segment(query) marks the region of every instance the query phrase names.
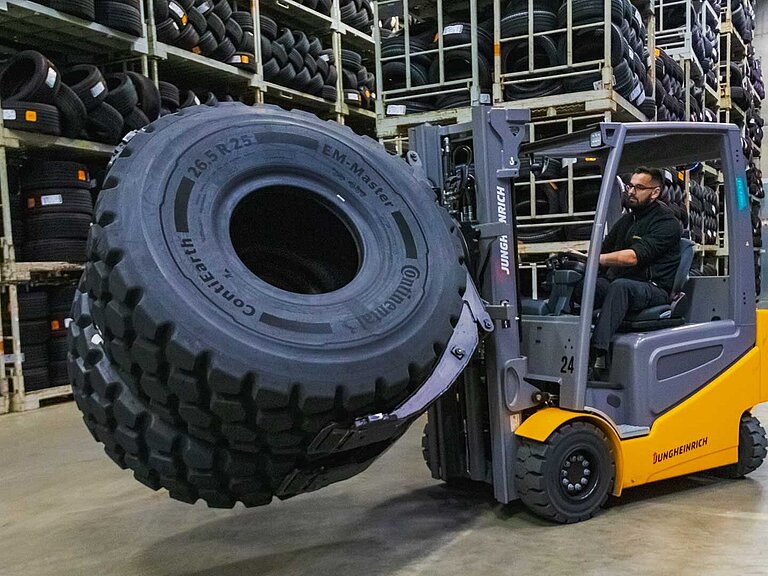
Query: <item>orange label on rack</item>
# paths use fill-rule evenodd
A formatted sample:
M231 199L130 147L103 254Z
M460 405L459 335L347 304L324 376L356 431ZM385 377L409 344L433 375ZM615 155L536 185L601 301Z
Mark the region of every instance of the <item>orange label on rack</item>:
M241 58L241 63L246 64L247 64L251 61L250 60L249 56L245 55L242 55Z
M27 199L27 205L28 209L32 209L34 208L36 204L35 199L34 197L31 197Z
M37 120L37 115L36 111L31 110L27 110L25 113L25 120L29 122L36 122Z
M186 26L188 21L188 19L187 15L183 15L181 20L183 25Z
M58 320L54 320L52 321L51 322L51 330L56 331L60 330L60 323Z
M494 56L497 57L501 55L501 46L499 42L495 42L494 45Z
M685 180L685 176L683 172L681 171L679 171L678 174L678 179L681 180Z
M77 179L80 181L87 181L87 174L85 170L78 170L77 175Z
M660 56L660 49L656 48L655 51L655 56L658 57Z

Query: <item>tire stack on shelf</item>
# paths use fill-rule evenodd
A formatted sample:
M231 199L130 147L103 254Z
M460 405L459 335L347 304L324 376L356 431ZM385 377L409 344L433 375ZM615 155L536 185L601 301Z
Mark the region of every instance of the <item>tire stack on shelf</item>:
M56 104L62 82L60 73L56 66L44 56L36 51L28 50L17 53L7 61L0 72L0 103L2 103L2 116L5 127L9 128L59 136L62 132L62 123L59 109Z
M611 15L611 64L613 68L616 91L647 115L653 116L653 102L646 103L648 71L647 31L639 12L629 1L613 0ZM604 4L591 0L577 0L571 4L573 26L582 27L574 31L572 48L574 64L595 60L603 54L605 30L602 26L583 28L587 25L604 22ZM531 98L566 92L588 91L602 85L602 71L596 71L565 77L562 82L543 76L535 82L509 80L505 92L508 100ZM534 68L539 69L565 65L567 61L567 36L563 33L549 35L545 34L534 36ZM564 28L567 24L568 5L562 1L538 4L533 14L534 33L542 33ZM528 3L523 0L515 0L508 5L502 20L502 37L512 37L527 34L529 25ZM528 55L529 38L506 42L502 51L502 73L523 72L529 69ZM574 71L583 69L574 66Z
M750 43L753 38L755 26L755 15L752 3L748 0L731 0L731 20L734 27L746 44Z
M17 261L44 262L64 262L81 263L85 261L86 241L93 213L93 204L90 190L92 183L87 166L75 162L38 160L30 159L23 166L20 180L24 214L24 242L17 252Z
M287 28L279 28L271 18L261 16L261 30L264 43L262 47L263 69L265 80L325 99L335 101L337 97L337 90L336 86L338 75L332 50L324 48L320 40L314 36L308 37L303 31L294 31Z
M687 209L684 189L685 183L680 179L677 171L667 170L663 170L664 180L664 186L659 199L668 206L675 216L680 221L682 229L687 229L689 225L689 218Z
M656 87L655 98L657 109L657 120L662 121L686 121L685 112L685 75L683 70L677 62L664 51L659 49L655 60L656 72Z
M19 316L19 327L22 353L24 353L23 370L25 390L30 392L44 389L50 386L49 369L49 348L50 332L48 318L48 293L43 290L27 291L19 288L18 294ZM8 313L4 310L4 324L11 321Z
M104 77L97 66L86 64L71 66L62 73L45 55L28 49L18 53L9 59L0 73L0 98L3 104L3 122L9 128L115 144L129 131L143 127L156 118L159 111L157 89L149 78L133 72L114 74Z
M174 113L183 108L187 108L191 106L202 105L215 106L219 101L226 102L230 102L235 100L230 94L225 94L218 96L209 91L201 91L197 93L191 90L181 88L176 85L169 82L160 81L158 94L159 100L159 116L163 116Z
M370 0L341 0L340 5L341 20L353 28L366 33L370 33L374 15Z
M138 37L143 36L142 16L140 5L140 0L40 0L40 3L56 10L90 21L94 21L116 30Z
M116 30L122 31L137 37L143 35L142 17L141 8L141 0L95 0L95 20L98 22ZM80 3L85 0L78 2L68 2L74 4ZM62 2L67 4L66 0Z
M50 335L48 343L48 356L49 360L48 369L49 381L51 386L61 386L69 384L66 362L67 356L67 328L71 319L70 313L76 290L74 286L58 286L50 289L48 293L48 304Z
M39 3L61 12L76 16L85 20L92 21L96 21L96 13L94 0L82 0L78 1L66 0L40 0Z
M250 12L234 11L228 0L154 0L153 5L156 31L158 40L215 60L252 72L256 71L253 21Z
M382 40L381 49L383 84L385 90L397 90L407 88L407 70L404 58L406 52L405 47L405 37L401 34L396 34ZM431 28L416 33L411 33L409 40L409 51L411 55L411 72L410 81L413 88L425 85L429 82L429 71L433 56L419 53L430 49L430 44L433 40L435 33ZM430 95L423 97L399 101L388 105L386 115L403 115L427 111L434 109L434 98ZM387 58L395 58L392 60L383 60Z
M344 101L350 105L372 110L375 106L375 75L369 72L366 67L362 64L362 58L360 54L351 50L343 49L341 53L342 63L342 76L344 92Z
M705 81L713 88L717 88L717 78L720 58L719 51L720 19L721 5L719 1L710 1L711 10L702 4L679 2L665 2L662 9L661 5L656 5L656 15L657 23L663 19L664 26L666 30L684 29L690 21L690 30L686 30L686 34L690 35L691 56L698 62L702 75L700 80L702 86ZM688 7L691 11L690 15L685 14ZM662 44L662 49L668 45Z
M692 180L690 184L689 212L691 239L699 244L710 245L716 245L718 237L718 218L720 210L719 200L715 191L707 186L703 186Z
M157 117L157 104L156 89L150 79L137 73L123 73L104 76L95 65L84 64L71 67L64 71L62 88L59 100L65 136L78 137L110 144L117 144L126 133L144 126Z
M602 87L603 70L586 70L583 64L600 58L604 49L604 3L596 0L578 0L572 3L573 33L573 69L548 70L566 65L568 52L567 33L554 31L565 27L567 18L567 4L559 0L536 3L533 14L529 13L527 0L513 0L504 4L501 16L501 73L517 75L505 80L504 96L507 101L536 98L567 92L591 91ZM647 32L640 14L629 0L613 0L611 37L612 51L610 58L614 73L616 91L651 118L655 113L655 103L647 98L648 69ZM439 83L441 66L437 50L439 37L427 21L414 26L410 34L411 72L410 82L414 94L398 95L399 100L387 103L387 115L401 115L429 110L470 106L470 93L454 85L446 88L446 93L432 96L419 87ZM465 21L456 21L445 24L440 34L444 50L442 68L446 82L472 79L473 56L470 47L472 33L471 24ZM388 59L383 62L384 91L398 90L406 87L405 39L403 34L394 34L382 40L381 57ZM481 103L490 103L490 92L493 82L493 19L485 16L477 27L478 51L476 56ZM529 63L529 50L533 42L533 63ZM528 36L532 17L533 35Z

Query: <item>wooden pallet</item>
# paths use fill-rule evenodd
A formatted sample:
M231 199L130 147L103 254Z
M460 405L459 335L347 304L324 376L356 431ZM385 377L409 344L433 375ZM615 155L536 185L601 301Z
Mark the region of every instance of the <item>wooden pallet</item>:
M63 385L32 392L26 393L21 398L18 394L14 399L12 409L17 412L35 410L56 401L71 399L72 393L72 387L69 385Z

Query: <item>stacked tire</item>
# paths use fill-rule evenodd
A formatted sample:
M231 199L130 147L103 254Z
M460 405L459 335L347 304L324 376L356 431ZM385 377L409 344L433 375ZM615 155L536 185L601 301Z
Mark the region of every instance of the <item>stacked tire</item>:
M362 64L362 57L359 53L346 49L341 50L342 64L342 77L344 92L344 100L347 104L358 107L372 110L375 106L375 82L375 75L368 71L366 67Z
M209 91L205 91L195 92L189 89L179 87L172 83L164 81L159 81L159 116L163 116L175 113L184 108L201 105L215 106L219 101L226 102L231 102L235 99L229 94L224 94L219 97Z
M67 330L70 320L70 311L75 294L75 286L60 286L48 290L19 288L18 295L19 322L23 373L26 392L35 392L49 387L62 386L69 383L67 371ZM10 322L10 315L5 310L3 322Z
M100 23L116 30L122 31L134 36L143 36L142 16L141 7L141 0L95 0L95 20ZM84 0L58 0L62 2L79 3Z
M299 0L299 3L303 5L312 10L314 10L324 15L331 16L332 0Z
M58 68L45 56L35 51L24 51L12 56L0 73L0 97L3 107L3 120L6 127L16 129L117 144L126 133L144 126L159 116L159 97L156 88L149 78L134 72L121 73L104 76L96 66L87 64L73 66L60 73Z
M80 263L85 261L86 241L93 213L93 205L90 191L92 184L87 165L65 161L44 161L30 160L25 163L21 175L21 197L24 209L24 242L17 250L17 260L23 261Z
M501 73L512 75L505 80L504 95L506 100L532 99L560 93L590 91L603 86L603 70L587 70L584 65L602 57L604 50L604 3L600 0L579 0L567 3L558 0L536 3L532 14L526 0L512 0L504 5L501 21ZM382 57L391 58L383 63L384 87L386 91L404 88L409 81L414 91L409 96L387 105L387 112L391 115L470 105L469 90L454 91L435 97L418 87L439 83L441 66L437 56L437 36L423 25L410 34L411 78L406 78L404 35L392 35L382 40ZM611 53L609 57L614 74L613 88L650 118L655 117L656 105L652 98L653 86L649 80L648 68L649 54L646 46L647 32L642 17L630 0L613 0L611 13L607 16L611 23ZM444 81L470 80L472 76L473 58L470 47L472 32L469 22L450 22L442 31L444 51L443 76ZM489 19L480 23L477 31L478 45L477 64L481 103L490 103L489 91L493 81L493 20ZM573 40L571 68L563 70L568 61L568 35L561 31L567 25L568 4L572 5ZM529 62L531 50L534 62ZM528 35L532 26L534 35Z
M156 32L158 40L215 60L252 72L256 72L254 24L250 12L233 10L229 0L154 0L153 5Z
M711 187L699 185L696 181L691 181L690 186L689 211L691 239L700 244L709 245L715 245L718 240L719 219L720 211L720 202L717 194Z
M693 53L701 68L702 74L701 83L707 82L712 88L717 89L718 68L720 59L719 51L720 35L720 18L721 6L719 2L710 2L711 9L702 4L692 3L671 3L656 7L656 16L657 22L663 21L666 30L683 29L690 25L690 42ZM690 9L690 15L686 14L686 9Z
M144 35L142 23L141 4L140 0L40 0L40 3L56 10L70 14L89 21L95 21L113 29L121 31L134 36L140 37Z
M69 95L65 93L59 96L62 83L59 70L49 59L35 51L28 50L17 53L8 60L0 72L0 100L4 127L58 136L62 134L62 128L68 133L67 119L62 117L60 110L67 105Z
M681 66L663 50L659 49L655 62L656 70L656 87L655 99L657 110L657 120L662 121L686 121L686 100L685 75Z
M48 343L50 339L50 332L48 320L48 293L42 290L27 291L19 288L18 295L21 350L24 355L24 359L22 364L25 390L29 392L41 390L50 386L49 371L49 356ZM6 321L10 319L6 311Z
M40 0L40 4L42 4L58 11L73 15L88 21L95 21L96 17L95 0Z
M546 216L567 212L568 204L567 196L555 184L547 182L535 182L534 187L534 197L536 218L533 226L526 226L524 219L533 215L533 207L528 189L515 195L515 209L517 217L521 219L518 231L518 238L527 243L555 242L563 239L565 227L559 224L562 220L552 219L548 220ZM538 175L538 180L548 180L561 178L563 171L560 162L550 162L542 173ZM529 159L525 158L522 163L519 177L521 182L529 181L530 169ZM542 224L554 224L551 226L539 226Z
M689 223L689 219L688 210L686 205L685 182L681 179L678 171L674 170L663 170L664 184L660 198L661 201L668 206L680 223L683 229L688 229Z
M405 60L405 37L401 34L396 34L382 40L381 48L383 84L385 90L398 90L406 88L408 81ZM419 33L411 33L409 40L409 51L411 55L410 82L411 87L416 89L429 83L429 71L434 56L427 54L419 54L430 49L435 33L431 28ZM403 115L433 110L435 106L433 95L427 94L419 97L388 104L386 110L387 115Z
M734 27L746 44L753 41L755 25L755 14L752 2L748 0L732 0L731 7L731 19Z
M370 34L374 16L371 1L372 0L341 0L340 5L341 21L356 29Z
M265 80L334 102L338 96L337 88L338 72L332 50L324 48L320 40L313 36L309 37L303 32L278 27L272 19L262 16L261 20L263 71Z
M76 292L76 286L65 285L52 288L48 291L48 317L50 333L50 338L48 342L48 355L49 359L48 370L49 381L51 386L61 386L69 383L67 368L67 330L71 321L71 310Z

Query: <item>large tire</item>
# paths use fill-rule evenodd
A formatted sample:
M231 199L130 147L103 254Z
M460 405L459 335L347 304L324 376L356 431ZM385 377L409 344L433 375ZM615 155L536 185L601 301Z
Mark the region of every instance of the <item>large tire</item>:
M388 411L419 387L443 351L461 310L466 272L461 261L461 244L448 215L435 205L429 184L413 177L408 166L375 143L310 115L271 107L221 103L215 107L196 107L156 121L148 132L138 132L114 161L97 204L96 222L89 237L89 260L82 281L96 325L103 335L105 352L116 369L136 379L125 402L145 403L151 421L160 418L202 440L224 448L264 456L254 474L269 474L272 494L292 469L306 462L306 448L317 432L331 421L347 422L366 413ZM229 492L222 505L233 505ZM218 193L202 195L211 186Z
M271 456L272 473L262 470L264 459L260 454L239 453L220 448L195 438L155 415L152 409L153 399L133 393L137 386L131 375L119 372L108 360L101 345L102 337L92 320L89 297L79 292L73 307L73 321L70 326L68 370L75 400L85 423L95 440L104 444L105 453L122 469L131 468L137 480L154 490L166 488L172 498L191 503L202 498L210 507L232 507L237 500L248 506L268 504L272 500L274 477L277 471L288 472L292 464Z
M529 510L540 517L556 522L569 523L590 519L606 502L615 481L615 460L609 439L600 429L589 423L577 421L564 425L553 433L544 443L522 438L515 467L515 479L518 495Z

